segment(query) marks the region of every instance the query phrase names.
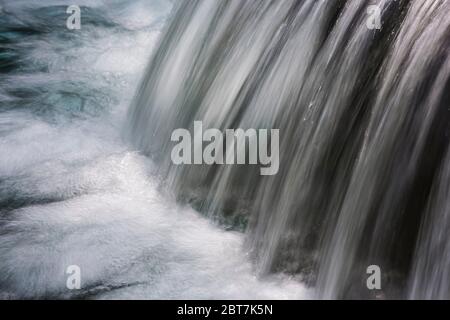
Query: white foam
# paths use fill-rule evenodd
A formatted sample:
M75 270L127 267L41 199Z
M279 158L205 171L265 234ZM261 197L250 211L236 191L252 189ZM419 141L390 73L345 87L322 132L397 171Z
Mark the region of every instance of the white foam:
M88 38L75 54L69 50L62 53L74 57L69 68L63 64L64 57L51 61L53 46L37 41L34 56L51 64L52 73L41 78L37 75L11 77L10 86L45 85L72 76L72 70L82 70L73 78L87 86L114 91L118 100L100 117L86 117L51 121L26 110L0 112L0 146L2 153L0 160L0 176L2 192L13 191L15 195L34 199L37 203L6 213L0 237L0 281L5 285L0 291L0 295L11 297L37 297L48 294L68 298L80 293L67 290L65 270L70 265L81 266L83 294L93 298L188 299L220 298L225 299L271 299L304 298L308 296L307 290L299 283L282 275L259 279L243 246L243 234L225 231L189 208L181 208L164 197L157 191L155 178L151 174L152 166L148 159L132 151L120 139L120 124L136 83L141 75L158 30L150 31L137 30L134 34L102 34L102 40ZM130 26L136 13L136 26L143 20L139 7L124 9ZM105 72L107 80L99 87L97 74Z

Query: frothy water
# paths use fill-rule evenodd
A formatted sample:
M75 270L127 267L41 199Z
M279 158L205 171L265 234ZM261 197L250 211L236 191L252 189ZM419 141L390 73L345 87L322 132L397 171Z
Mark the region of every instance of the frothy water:
M284 272L302 274L318 298L418 298L449 299L450 293L449 242L448 155L450 144L450 54L450 0L329 0L325 1L309 0L222 1L194 0L179 2L145 74L129 114L129 135L134 144L153 159L168 186L180 202L186 202L210 216L247 230L247 241L262 273ZM193 131L198 120L205 128L232 129L280 129L280 165L278 174L272 177L261 177L254 166L180 166L170 160L173 146L170 136L173 130L183 128ZM382 291L367 290L367 271L374 264L382 270ZM370 4L379 10L380 29L370 27Z
M77 1L82 7L82 30L70 31L65 28L67 1L47 1L0 1L3 12L0 16L0 42L3 49L0 55L1 78L0 97L0 298L70 298L123 299L198 298L295 299L308 297L308 291L298 280L282 275L259 277L243 245L243 233L224 230L193 210L179 205L160 193L152 162L122 141L121 133L126 113L136 87L145 69L153 47L171 7L171 1ZM81 269L82 290L71 291L66 288L66 267L77 264Z

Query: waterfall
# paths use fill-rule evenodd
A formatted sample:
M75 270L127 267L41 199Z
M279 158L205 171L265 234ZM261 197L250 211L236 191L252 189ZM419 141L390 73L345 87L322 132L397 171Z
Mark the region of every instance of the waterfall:
M449 155L450 101L450 2L445 0L370 0L273 0L255 1L233 0L188 0L177 3L138 89L129 114L128 135L135 146L153 159L157 165L165 188L174 194L178 201L189 203L199 211L228 226L246 230L248 247L261 273L282 272L299 275L303 281L314 288L319 298L339 298L372 297L365 286L367 266L378 265L383 272L383 297L450 299L450 202L449 197L450 159ZM204 126L223 130L236 128L280 129L280 169L276 176L260 176L256 166L205 165L175 166L171 160L171 133L178 128L192 129L196 120L202 121ZM368 5L377 5L381 10L382 29L371 29L367 27Z

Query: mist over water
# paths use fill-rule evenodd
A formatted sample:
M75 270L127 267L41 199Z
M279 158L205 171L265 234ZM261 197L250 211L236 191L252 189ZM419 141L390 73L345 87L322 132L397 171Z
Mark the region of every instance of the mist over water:
M123 140L123 129L131 101L171 9L172 1L76 1L82 10L82 29L70 31L66 27L66 7L74 3L65 1L1 1L0 21L0 298L37 298L142 299L301 299L310 296L305 286L291 276L277 274L260 277L244 244L244 234L218 226L192 209L177 203L159 191L158 169L154 162ZM82 290L69 291L66 287L66 267L77 264L81 269Z

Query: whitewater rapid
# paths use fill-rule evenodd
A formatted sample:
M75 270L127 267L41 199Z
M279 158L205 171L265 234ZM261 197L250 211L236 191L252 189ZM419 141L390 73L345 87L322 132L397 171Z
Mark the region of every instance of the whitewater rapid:
M158 191L157 175L150 160L129 146L122 137L124 121L131 100L171 6L170 1L77 1L81 6L82 30L69 31L65 27L67 1L47 1L32 2L26 1L2 2L1 45L11 49L5 61L9 62L0 79L0 298L82 298L105 299L299 299L308 298L308 291L298 280L282 275L259 277L244 247L244 234L223 229L190 208L181 207ZM66 289L66 268L75 264L81 268L81 290Z

